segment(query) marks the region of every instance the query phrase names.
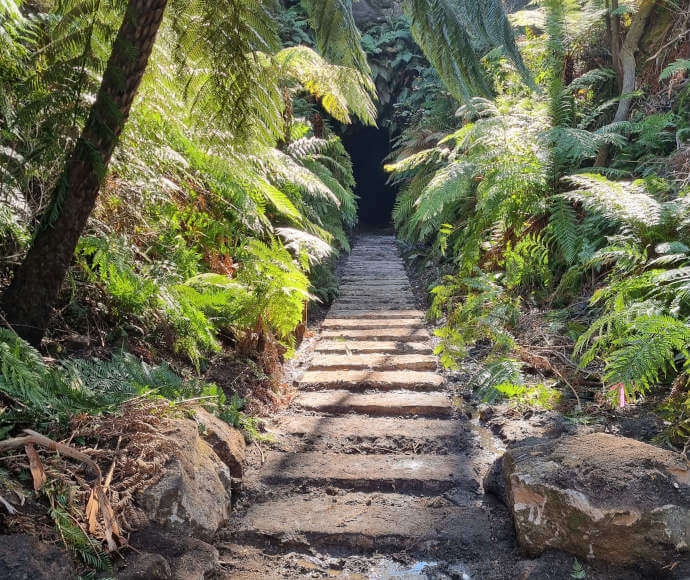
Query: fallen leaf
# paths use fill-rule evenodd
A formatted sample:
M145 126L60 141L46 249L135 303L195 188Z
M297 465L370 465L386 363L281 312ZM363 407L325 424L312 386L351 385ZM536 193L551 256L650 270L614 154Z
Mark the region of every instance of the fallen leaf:
M6 509L10 515L13 515L17 513L17 510L4 498L0 495L0 502Z
M98 522L97 517L99 509L99 504L95 494L94 489L92 489L87 503L86 510L86 517L88 522L89 532L93 535L96 531L98 526Z
M114 513L110 504L101 485L96 485L95 490L104 524L104 531L109 551L114 551L118 549L118 541L121 540L119 527L116 521Z
M39 456L32 444L25 445L25 450L28 457L30 470L33 478L34 488L36 491L40 490L47 481L47 477L43 466Z

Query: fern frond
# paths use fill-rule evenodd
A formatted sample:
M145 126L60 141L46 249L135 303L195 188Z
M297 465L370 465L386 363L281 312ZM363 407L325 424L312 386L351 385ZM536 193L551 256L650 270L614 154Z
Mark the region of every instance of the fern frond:
M589 211L603 214L610 219L626 225L641 228L652 228L661 224L662 207L660 203L647 194L643 182L615 182L596 174L569 175L565 180L577 189L562 194L566 199L582 203Z
M440 75L445 84L456 99L468 103L474 96L490 96L490 91L474 47L477 42L487 43L489 48L500 47L515 64L529 83L531 78L518 51L510 25L501 2L497 0L465 1L454 3L447 0L405 0L403 7L410 20L413 37Z
M675 358L678 353L687 361L690 344L690 327L687 323L668 316L643 316L634 320L623 337L613 342L613 349L607 357L605 379L610 383L622 383L628 387L643 392L656 383L670 370L676 370Z
M549 229L561 252L567 264L572 265L575 261L580 249L582 240L574 208L568 201L560 197L554 197L551 202L551 207L549 219Z
M679 74L684 74L690 71L690 59L678 59L664 68L659 76L659 81L663 82Z
M351 123L350 110L366 125L375 125L377 113L376 107L371 97L372 91L368 76L356 69L327 63L321 56L307 46L297 46L283 49L272 58L279 64L281 76L287 79L294 79L307 91L320 101L325 110L340 122L347 124Z
M370 70L365 53L360 44L361 37L352 15L352 9L351 0L301 0L301 4L309 16L311 25L315 32L318 48L330 62L360 71L368 78L370 74Z

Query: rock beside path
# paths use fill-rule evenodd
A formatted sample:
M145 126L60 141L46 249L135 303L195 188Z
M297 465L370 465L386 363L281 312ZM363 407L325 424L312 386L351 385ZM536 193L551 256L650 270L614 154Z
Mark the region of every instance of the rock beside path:
M502 463L508 503L512 510L518 540L522 549L530 556L537 556L549 548L559 549L584 558L601 560L620 565L651 565L658 568L689 559L688 544L690 536L690 471L687 464L680 455L635 440L602 433L590 433L567 436L552 440L541 440L509 449L504 455Z
M45 543L32 536L25 534L17 534L15 535L0 535L0 579L25 580L46 580L67 579L75 577L76 571L69 556L57 546Z
M232 477L242 478L246 454L246 444L242 433L218 417L201 408L196 408L194 417L202 429L201 436L212 448L229 469Z
M132 535L130 543L135 549L128 552L126 560L118 565L116 580L202 580L219 569L219 555L216 548L200 540L189 537L171 535L162 530L154 528L146 528Z
M136 506L141 509L149 523L187 535L205 539L211 538L220 527L227 522L230 515L232 478L230 470L213 449L200 435L197 423L188 419L176 419L168 422L167 428L160 433L158 444L161 448L173 449L169 460L161 468L161 472L149 486L138 491L135 497Z

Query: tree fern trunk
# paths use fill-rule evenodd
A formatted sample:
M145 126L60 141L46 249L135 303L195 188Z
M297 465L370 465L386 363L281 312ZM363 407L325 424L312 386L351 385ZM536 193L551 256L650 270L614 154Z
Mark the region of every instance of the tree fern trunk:
M3 296L3 305L7 319L16 332L34 345L39 344L46 330L52 310L74 254L76 246L95 203L115 146L128 117L132 103L144 74L163 15L168 0L130 0L125 16L117 35L97 96L79 140L54 191L51 206L44 215L34 240L24 261L15 273L13 280Z

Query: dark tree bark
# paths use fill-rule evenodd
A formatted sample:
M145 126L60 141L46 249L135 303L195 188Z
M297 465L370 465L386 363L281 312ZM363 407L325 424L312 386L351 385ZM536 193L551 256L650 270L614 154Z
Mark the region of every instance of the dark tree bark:
M97 96L79 140L53 193L52 205L44 215L33 242L24 261L17 270L2 300L7 320L16 332L35 346L40 344L80 237L94 207L114 149L128 118L131 106L146 68L156 36L161 23L167 0L130 0L110 56Z

